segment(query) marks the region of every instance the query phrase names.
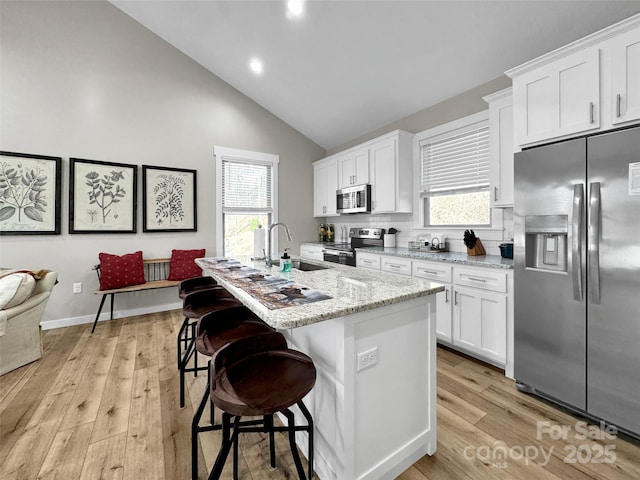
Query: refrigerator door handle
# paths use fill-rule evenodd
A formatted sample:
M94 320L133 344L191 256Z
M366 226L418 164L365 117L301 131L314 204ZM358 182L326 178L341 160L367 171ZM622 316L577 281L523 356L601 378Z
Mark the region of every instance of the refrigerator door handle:
M582 252L582 222L584 198L584 189L582 184L574 184L573 204L572 227L572 266L573 282L574 300L579 301L583 300Z
M588 215L588 252L589 290L591 302L596 305L601 303L600 282L599 259L600 212L601 208L600 182L592 182L590 185L589 210Z

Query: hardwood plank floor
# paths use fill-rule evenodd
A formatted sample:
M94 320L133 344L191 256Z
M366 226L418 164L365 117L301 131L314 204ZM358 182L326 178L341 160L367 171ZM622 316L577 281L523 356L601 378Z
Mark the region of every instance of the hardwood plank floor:
M121 480L125 479L182 480L190 479L190 424L206 381L204 371L196 378L187 375L187 405L183 410L178 407L179 391L175 336L182 319L178 310L100 323L92 336L88 324L43 332L44 356L38 361L0 377L0 480L10 479ZM438 449L435 455L423 457L400 476L400 480L477 480L481 479L554 480L637 480L640 476L640 443L619 435L612 439L595 437L602 431L593 429L585 439L575 430L579 419L543 401L518 392L500 370L444 348L438 348ZM240 478L248 480L275 480L297 478L285 435L277 435L276 453L278 469L269 468L267 439L261 434L246 434L241 437ZM218 432L200 434L199 477L204 479L215 458L220 439ZM563 438L551 434L544 426L571 428ZM230 461L222 478L232 478Z

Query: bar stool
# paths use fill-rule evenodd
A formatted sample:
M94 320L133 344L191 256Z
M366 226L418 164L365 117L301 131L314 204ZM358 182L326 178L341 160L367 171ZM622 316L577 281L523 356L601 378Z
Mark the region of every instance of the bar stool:
M214 404L222 410L222 443L214 465L209 476L209 480L219 479L230 450L233 446L233 479L238 479L238 435L242 432L268 432L270 440L270 464L275 468L274 431L288 431L289 442L299 478L305 480L305 474L295 442L295 432L306 431L308 435L308 457L309 479L313 478L313 420L302 399L313 388L316 378L316 370L312 360L305 354L289 349L282 334L276 332L256 335L231 343L220 350L210 362L211 387L210 395ZM265 418L262 428L240 423L243 416L261 416ZM289 408L297 404L306 419L308 425L296 426L294 414ZM272 415L279 412L286 416L288 425L284 427L275 427Z
M201 290L204 290L214 286L218 285L216 281L212 277L208 276L200 276L182 280L179 286L179 297L182 301L188 294Z
M197 321L196 351L211 358L222 348L232 342L258 334L275 332L275 330L259 318L245 306L239 305L207 313ZM208 371L207 383L201 400L192 420L192 479L197 480L198 470L198 434L205 431L219 430L222 425L214 423L214 404L210 402L211 409L210 416L210 425L200 426L200 421L209 398L210 380L210 375ZM252 421L251 424L261 424L263 421Z
M186 295L183 302L183 314L185 318L177 336L178 362L178 367L180 374L180 407L183 408L185 404L185 374L192 371L196 377L198 371L205 369L209 367L198 367L197 360L195 353L196 320L210 312L224 309L233 306L241 305L241 303L222 287L216 286L205 290L200 290ZM194 366L190 368L187 366L192 356L194 359ZM190 337L184 330L191 330ZM184 350L182 348L182 344L186 338Z
M180 300L183 300L189 294L204 290L218 286L217 282L211 276L202 276L186 279L181 281L178 292ZM177 364L179 369L180 367L182 356L182 348L187 348L189 342L194 337L188 333L190 333L189 324L189 318L185 317L178 332L177 339Z

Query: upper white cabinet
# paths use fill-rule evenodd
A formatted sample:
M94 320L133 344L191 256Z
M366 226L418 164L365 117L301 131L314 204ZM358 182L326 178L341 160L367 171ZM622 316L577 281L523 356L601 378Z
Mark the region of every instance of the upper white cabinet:
M372 189L372 213L412 213L412 194L413 190L412 169L412 148L413 134L399 130L378 139L369 145L370 174Z
M337 157L338 171L338 182L339 188L349 187L349 186L369 183L369 152L368 148L362 148L353 150L344 155Z
M513 106L512 87L482 98L489 104L490 144L491 207L508 207L513 206L514 196L514 143L513 120Z
M413 153L412 149L413 133L397 130L384 135L314 163L314 216L325 216L336 215L335 190L353 185L371 184L372 196L372 213L412 213L412 177ZM328 173L325 169L325 162L333 162L337 180L328 187L321 183ZM332 199L326 200L327 190L332 192ZM329 179L333 181L333 173Z
M514 135L516 148L571 137L577 134L603 131L640 120L640 15L636 15L625 20L506 72L513 80Z
M513 85L515 112L516 136L520 145L532 143L550 138L564 136L596 129L600 126L599 118L600 106L600 85L599 48L591 48L586 51L578 52L545 65L513 79Z
M611 102L612 108L611 115L613 124L618 124L640 120L640 27L611 40L609 44L609 50L611 54L612 90Z
M314 217L334 216L337 215L337 207L336 196L338 172L336 159L326 159L314 163Z

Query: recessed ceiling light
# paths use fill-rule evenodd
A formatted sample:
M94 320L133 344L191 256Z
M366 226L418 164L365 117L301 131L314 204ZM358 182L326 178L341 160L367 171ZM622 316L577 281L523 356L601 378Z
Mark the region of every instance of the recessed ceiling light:
M303 13L304 9L304 0L287 0L287 17L290 18L300 17Z
M257 75L261 74L263 70L263 65L262 61L256 58L254 58L250 60L249 66L253 73Z

